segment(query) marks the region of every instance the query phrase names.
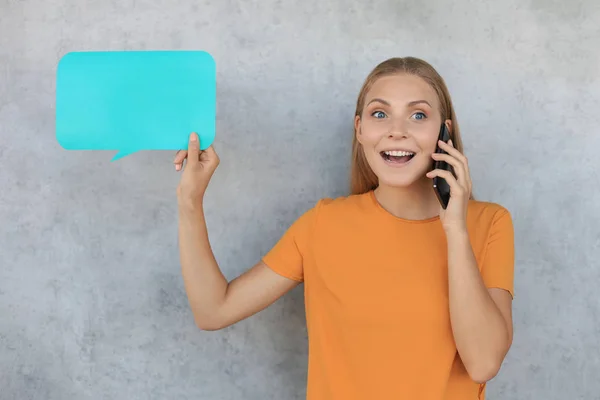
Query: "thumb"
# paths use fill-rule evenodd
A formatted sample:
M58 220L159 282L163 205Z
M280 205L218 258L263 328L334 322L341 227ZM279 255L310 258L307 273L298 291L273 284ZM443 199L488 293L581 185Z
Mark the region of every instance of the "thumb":
M194 164L198 163L199 157L199 140L198 135L194 132L190 135L189 139L188 148L188 154L187 161L192 165L196 165Z

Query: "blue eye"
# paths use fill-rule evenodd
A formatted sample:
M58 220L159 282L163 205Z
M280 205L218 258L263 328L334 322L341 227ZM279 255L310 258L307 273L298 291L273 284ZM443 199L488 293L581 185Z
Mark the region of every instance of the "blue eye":
M421 112L416 112L418 113L413 114L413 116L420 115L422 115L422 118L416 118L417 120L421 120L426 118L426 115L425 114Z
M371 115L376 117L377 118L383 118L385 115L386 114L380 111L377 111L371 114ZM376 116L376 114L378 114L381 116Z

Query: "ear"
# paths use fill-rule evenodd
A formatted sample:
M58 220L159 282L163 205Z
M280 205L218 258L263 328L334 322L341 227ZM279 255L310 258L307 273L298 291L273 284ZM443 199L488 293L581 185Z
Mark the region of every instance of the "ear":
M361 125L360 116L358 115L356 116L355 117L354 126L356 138L358 142L362 144L361 141Z
M446 127L447 125L448 130L450 133L451 136L453 132L452 131L452 120L448 119L445 121Z

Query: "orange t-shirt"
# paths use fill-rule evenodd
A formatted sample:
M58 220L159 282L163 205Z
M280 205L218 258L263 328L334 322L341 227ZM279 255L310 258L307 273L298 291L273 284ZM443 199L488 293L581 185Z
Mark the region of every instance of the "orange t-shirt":
M445 233L438 217L416 221L398 218L384 210L371 191L365 194L321 200L293 224L263 260L274 271L286 277L303 282L309 345L307 400L386 400L390 399L423 400L463 400L483 398L479 385L470 379L458 355L452 333L449 311L447 253ZM486 287L506 288L513 296L514 245L512 220L509 211L497 204L470 200L468 208L468 229L473 249Z

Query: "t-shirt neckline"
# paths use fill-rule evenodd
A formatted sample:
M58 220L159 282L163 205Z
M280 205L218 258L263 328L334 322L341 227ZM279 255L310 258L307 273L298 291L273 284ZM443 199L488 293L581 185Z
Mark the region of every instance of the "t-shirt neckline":
M412 220L399 217L394 215L388 211L380 204L375 195L374 190L369 190L368 196L373 205L378 211L379 213L384 215L387 219L392 219L398 222L413 224L422 224L433 223L439 221L440 219L439 215L432 217L420 220Z

